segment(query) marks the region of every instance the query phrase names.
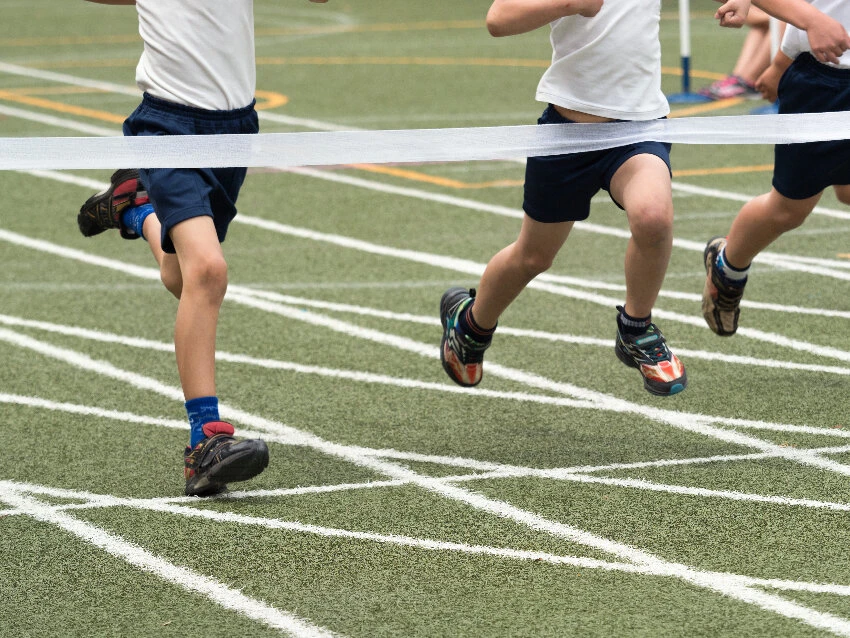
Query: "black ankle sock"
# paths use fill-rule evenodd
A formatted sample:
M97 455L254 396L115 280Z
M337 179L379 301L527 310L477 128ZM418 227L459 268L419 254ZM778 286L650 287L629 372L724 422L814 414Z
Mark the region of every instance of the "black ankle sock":
M496 327L489 329L484 329L476 323L472 314L472 308L473 304L469 304L471 305L462 313L458 319L458 324L462 331L475 341L481 343L489 343L495 331Z
M644 334L651 322L651 313L649 316L642 318L633 317L627 314L622 306L618 306L619 313L617 319L618 325L622 333L636 335Z

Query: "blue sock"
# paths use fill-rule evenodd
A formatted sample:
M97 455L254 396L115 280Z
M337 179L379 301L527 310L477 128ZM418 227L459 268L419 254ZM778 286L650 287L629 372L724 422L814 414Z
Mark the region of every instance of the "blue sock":
M216 396L208 396L192 399L185 402L185 406L190 424L190 447L194 448L197 444L207 437L203 430L203 426L207 423L220 420L218 408L218 400Z
M122 220L123 224L144 239L143 228L144 222L148 215L155 212L153 206L149 203L133 207L125 211L122 215Z
M718 254L716 263L717 267L726 283L735 286L740 287L745 286L748 276L750 264L743 268L737 268L731 265L727 260L724 247Z

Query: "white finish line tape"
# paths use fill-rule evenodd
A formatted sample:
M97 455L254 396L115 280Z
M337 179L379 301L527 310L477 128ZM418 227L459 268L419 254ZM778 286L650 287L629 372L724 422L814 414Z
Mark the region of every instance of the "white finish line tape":
M648 140L684 144L777 144L850 139L850 111L812 114L704 117L596 124L564 124L469 128L277 133L252 135L129 137L46 137L0 138L0 170L153 168L246 167L291 167L370 163L374 164L509 159L597 150Z

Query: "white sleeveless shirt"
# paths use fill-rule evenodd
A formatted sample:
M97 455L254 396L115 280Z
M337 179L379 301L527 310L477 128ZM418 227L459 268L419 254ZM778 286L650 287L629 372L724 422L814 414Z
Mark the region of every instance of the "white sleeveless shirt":
M136 70L136 81L140 89L154 96L171 102L208 110L231 110L248 106L254 98L256 79L254 39L253 0L136 0L139 19L139 31L144 43L144 50Z
M806 32L789 24L786 28L781 47L782 52L790 58L794 60L802 51L811 53L811 49ZM850 29L850 3L845 0L808 0L811 5L841 23L846 30ZM839 59L839 64L825 63L830 66L842 68L850 68L850 51L845 51Z
M661 0L607 0L596 17L568 16L551 23L552 62L538 85L536 99L570 109L603 117L625 120L649 120L666 116L670 109L661 87L661 51L659 37Z

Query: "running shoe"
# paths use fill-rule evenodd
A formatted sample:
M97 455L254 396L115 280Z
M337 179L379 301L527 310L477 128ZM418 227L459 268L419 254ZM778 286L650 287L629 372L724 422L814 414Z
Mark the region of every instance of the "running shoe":
M458 330L457 324L459 316L474 301L475 291L458 287L447 289L441 298L440 315L443 332L441 347L441 359L444 370L455 383L467 388L479 384L483 375L483 360L484 352L490 344L477 342Z
M122 169L115 172L110 179L110 185L104 190L90 197L82 206L77 218L79 228L82 234L87 237L94 236L112 228L119 229L121 236L127 239L136 239L138 235L123 224L122 216L125 211L132 207L148 203L149 199L141 183L138 170L134 169Z
M737 330L740 311L740 304L743 294L744 286L733 286L723 276L717 266L717 257L726 245L726 237L718 236L709 240L704 251L704 264L706 271L706 277L702 300L702 310L704 318L711 330L719 336L733 336Z
M645 332L639 335L623 334L618 328L615 346L616 355L625 365L638 369L643 377L645 389L653 395L666 396L677 394L687 387L687 374L682 363L667 347L665 338L655 324L650 323ZM621 312L623 307L617 307Z
M267 467L269 460L269 452L266 443L259 439L237 441L233 436L234 428L230 423L218 421L204 424L204 432L209 436L192 448L187 447L184 453L184 477L186 482L185 491L186 496L210 496L226 491L228 483L248 480L258 475Z
M761 93L751 84L739 76L735 75L730 75L725 78L716 81L707 87L699 90L698 94L713 100L718 100L734 98L757 99L761 99Z

